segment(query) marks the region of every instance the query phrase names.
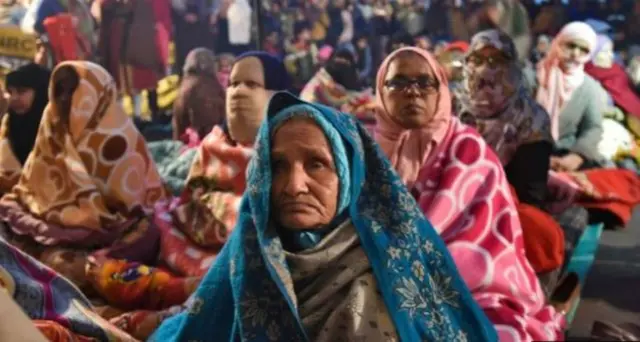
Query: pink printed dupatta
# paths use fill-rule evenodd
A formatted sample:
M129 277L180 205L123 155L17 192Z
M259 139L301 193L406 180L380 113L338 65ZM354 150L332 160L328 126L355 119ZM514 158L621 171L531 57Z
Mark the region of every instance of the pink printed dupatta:
M500 161L476 131L460 123L457 118L453 118L444 140L432 152L422 167L412 190L422 210L446 243L466 283L480 306L495 325L501 341L562 340L563 318L552 307L545 304L545 297L533 269L526 258L521 226L516 208Z

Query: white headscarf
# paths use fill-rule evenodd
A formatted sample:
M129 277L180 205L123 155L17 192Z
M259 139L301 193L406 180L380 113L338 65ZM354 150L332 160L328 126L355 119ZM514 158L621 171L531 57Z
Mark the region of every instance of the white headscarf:
M564 107L570 100L575 90L583 84L585 76L584 66L590 59L596 45L596 33L590 26L583 22L571 22L563 27L559 34L554 38L549 52L544 59L539 62L537 68L537 77L539 84L536 99L547 111L550 115L552 132L554 139L558 139L558 123L560 114ZM590 53L580 58L577 65L569 70L563 71L560 66L563 46L566 42L580 40L587 43Z

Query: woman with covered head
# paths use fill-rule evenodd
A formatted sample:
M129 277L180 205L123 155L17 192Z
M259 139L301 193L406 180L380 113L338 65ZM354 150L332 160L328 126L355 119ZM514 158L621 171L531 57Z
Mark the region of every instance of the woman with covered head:
M186 188L177 205L172 211L172 225L190 237L199 247L204 249L203 257L216 254L234 228L241 197L246 188L246 169L250 159L254 154L253 146L259 127L265 116L264 112L269 99L275 91L287 89L290 85L284 65L281 60L263 52L248 52L238 57L232 68L229 86L226 93L226 126L215 126L199 147L188 176ZM180 273L192 275L201 275L208 269L209 263L197 263L192 270L180 269Z
M561 227L546 211L549 198L548 188L549 166L554 143L551 133L551 125L549 115L531 96L526 87L523 72L519 66L514 45L510 37L497 30L481 31L472 38L470 50L466 56L462 86L456 94L459 106L458 114L462 122L475 128L481 134L485 141L497 154L504 168L508 181L515 191L518 202L518 210L523 229L527 257L536 272L542 274L552 273L542 276L544 288L550 292L555 282L556 274L564 263L564 241ZM588 224L588 215L585 209L580 207L573 207L555 215L556 220L568 231L581 231Z
M86 283L84 272L86 254L98 248L107 248L106 252L114 257L145 261L153 257L158 236L146 221L147 213L165 194L160 178L150 157L144 139L118 104L114 80L104 68L89 62L64 62L53 71L49 91L51 101L45 109L32 152L25 162L19 182L0 201L0 217L10 229L8 240L51 266L81 287Z
M192 279L200 279L210 267L235 227L242 196L247 186L246 172L249 161L254 154L254 143L259 127L265 116L265 109L269 99L275 91L288 89L290 84L284 65L280 59L263 52L247 52L237 58L232 68L226 95L226 126L215 126L198 148L186 181L186 187L181 196L172 201L164 208L158 207L155 220L162 234L159 260L175 274L182 276L189 285ZM165 318L182 311L182 305L171 307L138 307L133 309L146 309L152 311L138 310L129 312L113 319L116 324L140 339L146 339ZM105 282L99 282L99 292L113 294L134 292L127 290L128 285L109 280L114 275L133 265L122 265L112 268L117 261L104 259L96 269L103 270L94 273ZM194 289L187 285L187 292Z
M612 98L615 105L619 107L627 114L640 118L640 98L636 92L632 87L632 82L623 67L615 62L613 41L607 35L598 35L596 47L592 55L592 59L585 66L585 72L601 84L603 88L607 91Z
M256 155L249 168L247 186L236 229L190 301L189 310L168 320L152 335L152 341L285 340L305 341L366 340L376 341L454 340L497 341L495 331L465 287L445 246L419 209L377 146L352 117L324 106L305 103L286 93L277 93L271 100L256 142Z
M201 139L209 133L214 126L223 124L225 109L225 92L217 77L216 59L213 52L205 48L196 48L187 55L185 65L183 69L183 78L180 85L179 93L173 108L173 140L180 140L190 127Z
M579 169L597 166L603 161L596 147L602 138L602 117L606 101L606 93L599 84L584 72L584 66L589 60L596 46L596 34L590 26L582 22L573 22L564 26L560 32L554 39L549 53L537 64L537 83L536 100L545 108L551 119L551 132L555 142L554 152L551 161L551 169L558 171L575 171Z
M376 139L409 190L417 200L421 210L444 240L474 298L494 324L501 341L553 340L561 337L560 316L550 307L545 305L545 298L534 272L526 258L520 221L500 159L475 130L461 123L451 112L451 99L445 73L432 55L418 48L403 48L391 54L384 62L378 72L377 81L379 111L376 129Z
M48 102L48 93L49 81L51 73L48 69L32 63L21 67L9 73L6 77L6 87L8 94L8 110L2 119L0 126L0 174L0 193L7 193L18 181L24 164L33 148L43 112Z

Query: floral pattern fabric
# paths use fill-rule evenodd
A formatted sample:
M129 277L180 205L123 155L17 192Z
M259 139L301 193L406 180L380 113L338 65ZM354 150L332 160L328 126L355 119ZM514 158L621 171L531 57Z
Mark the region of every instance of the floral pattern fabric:
M323 106L308 104L308 111L322 116L332 124L340 134L348 151L351 162L351 202L347 209L362 248L368 260L388 313L400 340L497 341L495 330L472 298L441 239L426 220L385 157L368 135L352 116L341 114ZM303 309L302 295L294 290L292 270L287 263L287 256L275 228L269 224L269 205L271 176L270 145L271 128L267 120L260 129L256 146L256 157L251 160L248 175L247 190L243 199L238 222L229 240L191 299L187 311L165 321L152 337L151 341L214 340L241 340L264 341L291 340L302 341L311 339L299 317ZM271 100L268 111L269 119L280 110L283 102L300 102L288 93L278 93Z

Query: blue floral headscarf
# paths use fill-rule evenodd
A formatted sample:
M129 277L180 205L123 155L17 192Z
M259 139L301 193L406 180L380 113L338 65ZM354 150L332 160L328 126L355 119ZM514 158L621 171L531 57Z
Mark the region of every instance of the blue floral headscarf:
M267 116L259 131L256 143L256 154L249 167L247 187L240 210L238 222L229 240L190 300L186 311L165 321L153 335L150 341L270 341L310 341L299 317L289 269L280 237L270 221L271 162L270 155L272 134L283 122L297 115L311 116L324 132L332 148L338 174L341 179L339 201L345 215L353 224L369 261L385 304L401 341L498 341L496 331L474 300L458 272L445 244L423 215L414 199L408 192L388 161L372 139L353 117L320 105L305 103L288 93L281 92L274 95L268 105Z

